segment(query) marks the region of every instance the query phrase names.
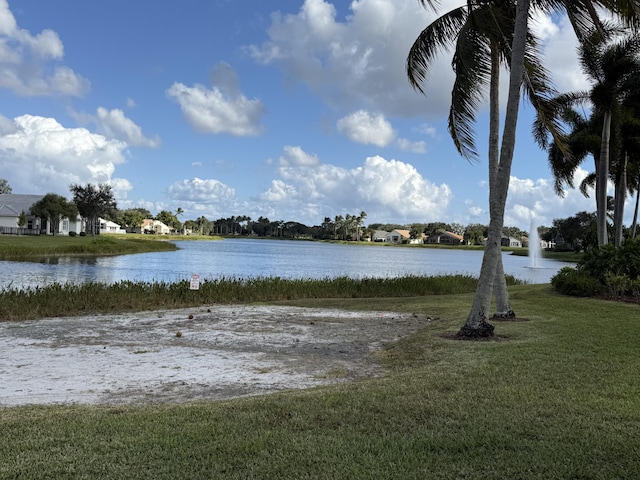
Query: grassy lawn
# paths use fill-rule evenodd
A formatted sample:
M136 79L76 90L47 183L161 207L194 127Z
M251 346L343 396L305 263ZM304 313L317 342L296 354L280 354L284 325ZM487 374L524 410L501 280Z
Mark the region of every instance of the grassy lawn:
M0 240L0 260L19 260L23 261L36 260L47 256L70 255L116 255L157 251L169 251L178 249L174 244L166 241L162 242L140 236L98 236L94 237L88 236L22 236L18 237L1 235Z
M38 406L0 409L0 478L134 478L167 479L183 478L266 479L471 479L640 478L640 348L640 306L560 296L547 285L511 285L511 300L518 316L528 321L496 323L497 340L484 342L451 341L446 337L459 329L471 305L473 293L403 297L308 299L285 302L297 305L417 312L439 317L430 326L408 338L387 346L379 355L390 371L386 377L356 383L220 402L132 407Z

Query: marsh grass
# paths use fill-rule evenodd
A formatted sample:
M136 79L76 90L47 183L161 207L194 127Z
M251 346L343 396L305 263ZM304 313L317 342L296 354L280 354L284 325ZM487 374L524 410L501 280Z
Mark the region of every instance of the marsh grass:
M140 238L131 238L123 235L119 237L111 236L78 236L74 237L66 236L0 236L0 260L9 260L36 261L46 257L57 256L82 255L92 256L107 255L118 255L136 253L160 251L172 251L177 249L174 243L162 242Z
M236 278L227 278L204 280L198 290L190 290L188 280L174 283L121 281L111 285L92 282L80 284L53 284L48 286L23 289L0 289L0 320L20 320L47 317L169 309L223 303L267 302L315 298L360 298L421 296L473 292L478 280L465 274L439 277L423 277L415 276L391 278L371 278L355 279L347 277L320 279L284 279L276 277L264 277L244 279ZM517 282L513 277L509 277L510 284Z
M639 478L640 470L640 385L637 374L640 364L639 306L559 296L546 285L518 285L509 288L516 313L529 321L497 323L498 339L487 342L454 342L446 337L460 327L472 301L472 294L392 298L309 299L291 302L299 305L370 309L386 308L437 316L431 325L412 336L386 346L379 356L390 372L385 377L348 384L219 402L118 407L62 406L0 409L0 478L105 478L344 479L490 479Z

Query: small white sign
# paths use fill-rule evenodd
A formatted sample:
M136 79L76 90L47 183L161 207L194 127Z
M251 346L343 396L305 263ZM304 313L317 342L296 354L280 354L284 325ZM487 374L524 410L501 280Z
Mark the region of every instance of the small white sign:
M190 286L190 290L199 290L200 276L196 274L193 274L191 277Z

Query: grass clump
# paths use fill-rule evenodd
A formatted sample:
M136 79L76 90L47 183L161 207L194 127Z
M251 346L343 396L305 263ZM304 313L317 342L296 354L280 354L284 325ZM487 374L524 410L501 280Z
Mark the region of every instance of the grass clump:
M640 474L640 384L636 381L640 360L636 305L560 296L545 285L521 285L509 287L515 310L530 321L500 323L497 342L457 342L447 338L461 326L474 294L435 295L422 297L297 300L296 304L335 306L362 309L388 308L434 315L439 319L412 336L387 346L379 356L389 370L388 376L352 383L227 401L135 406L34 406L0 409L0 478L149 478L300 479L305 478L358 479L463 479L637 478Z

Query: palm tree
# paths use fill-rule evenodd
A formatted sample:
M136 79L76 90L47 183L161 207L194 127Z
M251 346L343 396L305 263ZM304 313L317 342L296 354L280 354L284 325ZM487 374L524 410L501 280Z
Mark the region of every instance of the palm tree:
M560 193L564 182L572 187L572 177L579 164L590 153L595 161L595 175L580 187L586 195L586 187L595 179L597 212L598 245L608 244L607 219L607 185L611 173L616 186L614 222L616 246L622 243L622 222L627 189L626 172L631 139L637 127L635 120L636 105L640 96L640 39L635 35L629 35L615 42L609 42L599 32L595 32L581 44L580 57L584 72L591 78L594 87L589 91L568 93L554 99L559 116L574 129L567 138L572 150L572 158L564 155L551 144L549 157L556 183L556 191ZM593 108L590 118L586 118L571 109L576 103L590 101ZM544 128L537 124L536 139L545 148Z
M493 326L488 323L487 316L493 291L493 280L496 274L501 253L500 242L514 149L521 88L525 71L526 43L529 36L528 25L531 4L531 0L517 0L511 39L510 60L510 74L508 95L502 139L495 175L490 175L490 219L489 232L476 293L472 307L465 324L457 334L458 338L479 338L493 335ZM563 6L566 10L580 39L585 25L600 23L595 10L595 6L605 6L630 16L637 15L637 11L630 9L623 11L622 3L629 7L628 0L590 1L586 0L546 1L540 0L532 5L544 8ZM494 2L468 0L467 5L468 10ZM438 2L434 0L419 0L422 5L432 7Z
M502 64L509 65L514 26L515 4L510 1L471 2L455 9L440 17L421 32L410 51L407 60L407 72L411 85L422 93L421 83L426 79L429 66L439 49L445 48L455 41L455 51L452 63L456 74L449 116L449 132L459 153L470 161L477 159L473 126L476 112L488 85L489 97L489 168L490 202L496 192L495 188L499 169L499 129L500 125L499 102L499 73ZM547 75L538 61L537 45L534 37L528 34L524 63L526 74L525 90L534 105L548 105L538 99L552 94ZM501 255L497 259L495 282L496 317L516 317L509 301Z
M596 173L597 177L596 188L598 245L604 245L608 243L608 238L606 226L606 207L607 185L609 174L611 147L612 118L621 106L622 99L629 91L629 82L634 80L634 75L640 75L640 61L637 56L640 51L640 39L634 34L612 44L608 45L601 36L597 35L590 41L583 42L580 51L581 63L586 74L596 82L589 95L594 108L603 114L601 148L596 167Z

